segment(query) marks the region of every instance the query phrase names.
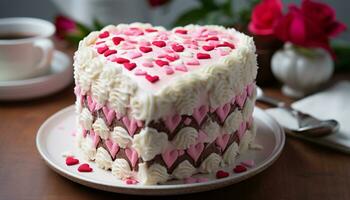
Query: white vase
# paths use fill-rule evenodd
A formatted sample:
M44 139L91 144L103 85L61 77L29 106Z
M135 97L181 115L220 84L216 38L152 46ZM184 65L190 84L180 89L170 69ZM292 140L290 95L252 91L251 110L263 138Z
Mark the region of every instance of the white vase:
M280 80L284 84L282 88L282 92L286 95L291 97L298 98L302 97L318 89L325 83L329 80L333 73L334 69L334 63L329 53L322 49L314 49L308 48L308 49L297 47L289 43L286 43L283 49L278 51L274 54L272 58L271 65L272 71L276 78Z

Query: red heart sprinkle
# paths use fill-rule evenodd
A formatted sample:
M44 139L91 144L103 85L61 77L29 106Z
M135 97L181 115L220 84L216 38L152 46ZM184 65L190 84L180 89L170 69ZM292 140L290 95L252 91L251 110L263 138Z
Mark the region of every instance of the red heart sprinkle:
M212 40L217 41L219 40L219 38L215 36L211 37L210 37L205 40L206 41Z
M117 64L129 63L130 61L128 59L120 57L117 58L112 61L119 63Z
M104 47L99 47L97 50L97 51L99 54L103 54L105 52L109 49L107 46L102 46Z
M69 156L66 158L66 165L70 166L73 165L79 164L79 160L74 158L75 157Z
M216 47L212 46L203 46L202 48L206 51L211 51Z
M99 38L105 38L109 37L109 33L110 32L106 31L104 32L100 34L99 33Z
M183 46L178 44L174 44L173 46L172 44L172 49L176 52L183 52L184 51L184 47Z
M161 48L162 47L166 46L166 43L163 41L153 41L152 44L156 46Z
M164 57L168 60L172 62L178 60L179 58L179 56L177 55L171 56L166 54Z
M220 170L216 172L216 178L219 179L224 178L229 176L229 173L222 170Z
M145 76L148 81L152 83L157 82L159 79L159 77L155 75L156 76L153 76L146 74L146 76Z
M134 69L136 67L136 63L124 63L124 65L123 63L124 67L130 71Z
M104 56L106 57L113 54L117 53L117 51L115 50L108 50L104 52Z
M140 51L144 52L142 53L147 53L152 51L152 48L150 47L141 46L139 49L140 49Z
M113 37L112 40L115 45L119 45L121 41L124 41L124 38L120 37Z
M247 168L241 165L238 165L232 170L236 173L241 173L247 171Z
M225 42L222 44L217 45L217 47L230 47L231 49L235 49L235 45L231 43L227 42Z
M182 34L187 34L187 30L181 29L177 29L175 32L175 33Z
M210 54L204 53L197 53L197 59L210 59L211 58Z
M83 164L78 167L78 171L81 172L91 172L94 170L88 165L90 164L85 164L87 163Z
M158 66L162 67L166 65L169 65L169 62L161 60L155 60L155 62Z
M158 30L150 28L145 29L146 32L151 32L149 33L154 32L158 32Z

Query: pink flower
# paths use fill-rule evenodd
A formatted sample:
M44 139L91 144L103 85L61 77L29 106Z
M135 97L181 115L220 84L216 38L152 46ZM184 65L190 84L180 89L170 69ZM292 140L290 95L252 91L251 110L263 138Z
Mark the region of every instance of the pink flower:
M148 0L149 4L153 7L156 7L161 6L169 2L169 0Z
M328 37L334 37L338 35L340 33L346 30L346 25L340 22L336 21L336 17L335 12L331 7L323 3L316 2L309 0L303 0L301 7L302 12L304 13L305 17L311 20L316 24L319 25Z
M272 35L273 33L274 28L276 24L282 15L282 11L283 7L281 0L263 0L262 2L257 5L256 6L253 10L252 17L252 19L248 26L249 31L254 34L259 35Z
M62 16L57 16L55 19L56 32L56 36L62 39L66 37L68 35L72 35L70 34L75 33L78 31L76 23L72 20L66 17Z

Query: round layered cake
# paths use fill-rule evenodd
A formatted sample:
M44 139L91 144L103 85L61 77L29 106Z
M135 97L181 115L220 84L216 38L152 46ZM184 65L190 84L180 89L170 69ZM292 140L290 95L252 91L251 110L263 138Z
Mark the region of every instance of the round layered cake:
M255 128L252 116L256 97L255 80L257 73L257 63L253 39L235 30L217 26L204 26L190 25L167 30L162 27L154 27L149 24L134 23L107 26L100 31L90 33L79 45L74 57L74 70L76 102L78 145L87 160L92 160L101 168L111 171L111 175L121 179L133 179L142 184L160 184L172 179L185 179L199 173L216 173L220 166L233 165L237 156L244 153L255 139Z

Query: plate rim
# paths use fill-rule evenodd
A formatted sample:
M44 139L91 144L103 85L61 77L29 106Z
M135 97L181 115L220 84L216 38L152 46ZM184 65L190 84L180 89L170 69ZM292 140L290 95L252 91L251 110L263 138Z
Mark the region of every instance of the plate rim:
M41 140L45 135L44 131L54 119L74 109L74 104L58 111L49 117L40 127L37 132L36 139L36 147L41 157L49 167L57 173L74 182L93 188L105 191L127 194L140 195L167 195L186 194L207 191L220 188L240 182L254 176L263 171L273 164L281 155L285 142L286 137L283 128L278 123L278 122L262 109L255 106L254 112L260 112L278 128L278 134L274 133L274 138L276 138L276 144L270 154L259 166L254 168L251 170L236 175L234 178L230 176L225 178L213 180L207 182L186 184L168 185L112 185L84 177L80 176L61 167L49 158L48 151L41 146ZM279 138L275 136L279 134ZM180 193L179 190L183 190ZM205 188L209 187L209 189Z

